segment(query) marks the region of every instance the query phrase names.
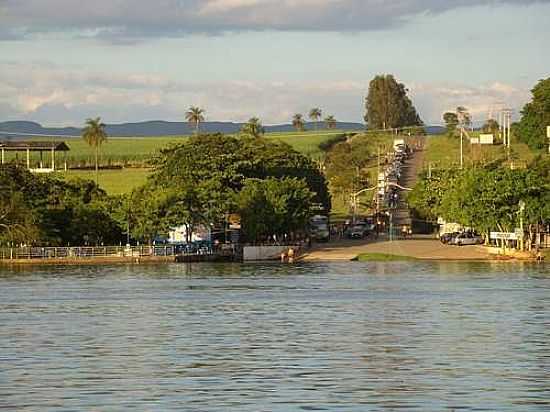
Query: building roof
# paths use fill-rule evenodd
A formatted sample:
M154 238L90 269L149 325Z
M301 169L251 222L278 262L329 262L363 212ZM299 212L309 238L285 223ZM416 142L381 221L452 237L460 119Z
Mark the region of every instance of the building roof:
M0 141L0 149L8 151L51 151L52 149L56 151L68 151L71 149L63 142L39 141Z

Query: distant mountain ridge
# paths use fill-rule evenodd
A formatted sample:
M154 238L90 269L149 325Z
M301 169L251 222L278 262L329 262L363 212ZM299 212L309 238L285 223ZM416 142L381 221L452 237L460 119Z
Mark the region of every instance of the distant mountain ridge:
M116 137L136 137L188 135L194 133L194 127L186 122L150 121L145 122L114 124L110 124L106 125L106 131L109 136ZM44 127L38 123L27 121L9 121L7 122L0 122L0 135L4 132L14 133L43 134L48 135L48 134L64 136L81 136L81 129L74 127ZM237 133L241 128L244 123L224 122L205 122L200 125L201 132L210 133ZM359 123L343 122L337 122L337 130L361 130L365 126ZM289 124L265 126L266 132L287 132L295 130L293 126ZM313 124L306 124L307 129L313 129Z
M112 137L138 137L191 135L194 131L193 126L186 122L151 121L133 123L111 124L106 125L106 133ZM9 121L0 123L0 137L9 138L33 138L24 134L53 135L72 137L81 136L81 129L76 127L45 127L38 123L30 121ZM200 125L201 132L210 133L237 133L244 123L224 122L205 122ZM349 122L338 122L335 130L351 131L364 129L364 124ZM296 130L291 124L265 126L266 132L291 132ZM445 129L439 126L427 126L426 130L430 134L442 133ZM314 123L306 123L306 128L310 130L314 129ZM7 133L16 133L14 135Z

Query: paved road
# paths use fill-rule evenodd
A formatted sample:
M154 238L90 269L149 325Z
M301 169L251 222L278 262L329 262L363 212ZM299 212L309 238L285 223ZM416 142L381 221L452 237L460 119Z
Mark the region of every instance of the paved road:
M488 260L492 258L483 246L463 246L463 247L444 245L437 240L425 237L425 238L420 237L415 239L403 240L398 240L391 242L381 238L380 241L362 241L343 240L314 246L310 251L303 255L301 259L305 261L348 261L352 260L362 253L381 253L412 257L414 258L432 260Z
M402 187L413 188L418 178L418 174L420 171L422 166L424 154L424 150L414 151L412 156L405 162L402 168L402 174L399 183ZM393 213L393 221L396 226L399 227L404 225L411 226L412 222L408 206L407 199L408 192L401 189L398 207Z

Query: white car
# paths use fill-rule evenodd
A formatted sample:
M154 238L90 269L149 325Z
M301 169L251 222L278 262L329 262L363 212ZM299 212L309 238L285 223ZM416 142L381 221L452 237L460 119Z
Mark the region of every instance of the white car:
M480 236L470 232L465 232L459 234L453 238L452 239L450 243L451 244L459 246L468 245L473 245L482 244L484 239Z

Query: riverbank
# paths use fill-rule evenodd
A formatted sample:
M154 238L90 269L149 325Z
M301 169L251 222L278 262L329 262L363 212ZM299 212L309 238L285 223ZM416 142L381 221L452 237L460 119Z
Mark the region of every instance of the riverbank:
M301 261L309 262L322 261L350 261L355 260L361 255L375 255L397 256L410 259L427 260L480 261L503 260L503 258L489 253L488 247L480 246L461 246L463 247L445 245L436 239L419 237L413 239L389 241L383 238L379 241L353 240L342 240L324 244L316 245L300 257Z

